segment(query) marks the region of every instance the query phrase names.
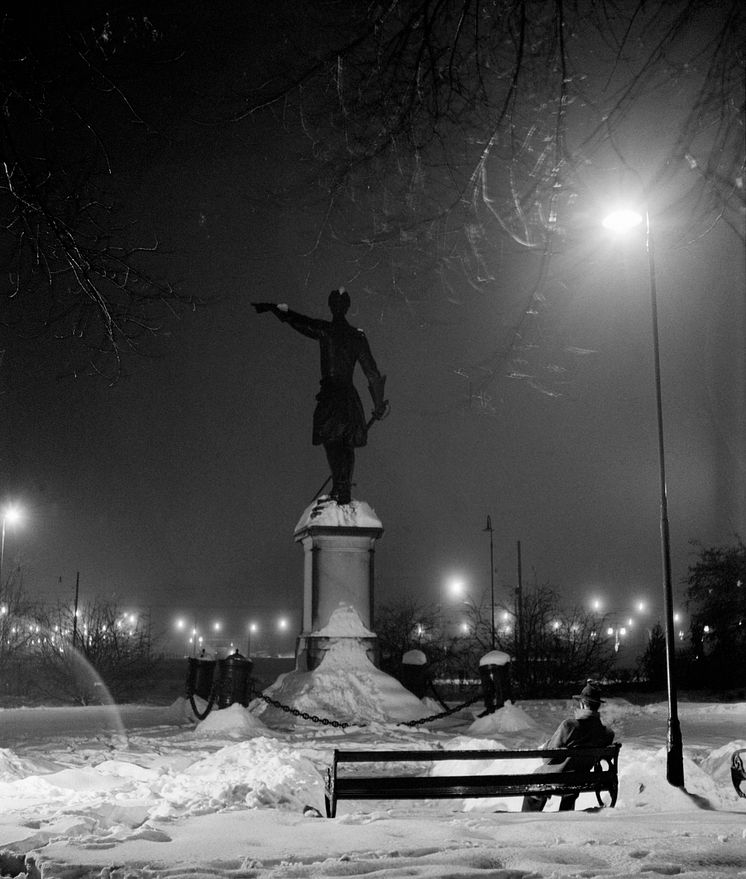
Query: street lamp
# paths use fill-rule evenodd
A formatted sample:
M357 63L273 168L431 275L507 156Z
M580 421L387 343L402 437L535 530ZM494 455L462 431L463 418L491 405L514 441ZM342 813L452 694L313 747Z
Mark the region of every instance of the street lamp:
M669 527L665 465L665 457L657 301L656 273L653 238L649 213L646 208L644 217L634 211L624 210L614 212L603 220L603 227L613 231L629 230L645 222L645 245L648 258L649 280L652 320L654 375L656 400L660 498L660 534L665 631L668 701L667 750L667 780L672 786L684 787L683 748L677 705L677 693L675 673L675 646L673 622L673 602Z
M196 656L198 640L201 645L203 638L198 636L198 631L196 617L193 617L191 628L187 628L188 624L186 620L182 618L177 619L176 624L176 628L181 631L186 629L189 636L187 643L191 644L192 656Z
M0 589L3 585L2 573L3 567L6 528L6 524L15 524L20 520L21 514L17 507L11 506L6 506L2 512L2 524L0 544Z
M611 626L607 628L607 635L615 637L614 649L615 653L619 651L621 644L621 639L627 635L627 628L624 626Z
M466 592L464 580L456 578L448 582L447 587L454 599L458 598L465 601L464 596Z
M250 622L248 626L247 645L247 657L251 657L251 640L252 634L255 634L258 630L258 626L256 622Z
M490 584L491 606L491 649L495 650L496 645L495 628L495 611L494 588L494 561L493 538L493 529L490 514L487 518L486 526L483 530L490 533Z

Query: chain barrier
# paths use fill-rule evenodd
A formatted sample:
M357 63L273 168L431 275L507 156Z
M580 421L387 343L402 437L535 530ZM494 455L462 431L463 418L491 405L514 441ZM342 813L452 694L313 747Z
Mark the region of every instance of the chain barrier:
M355 724L323 717L313 714L308 713L284 704L262 693L259 698L268 704L285 712L320 724L337 728L347 728L351 726L367 726L367 724Z
M474 697L459 705L436 714L420 719L409 721L400 722L398 725L413 727L419 726L453 714L466 708L481 700L483 696L481 692Z
M190 674L186 682L186 693L192 709L195 715L200 721L205 719L210 713L217 699L217 687L214 677L211 684L209 696L206 699L206 706L204 711L200 712L195 702L195 695L199 695L195 691Z
M344 729L351 727L367 727L367 723L356 723L340 721L308 713L282 703L264 694L260 694L259 698L266 703L287 713L297 717L327 726ZM482 699L482 692L472 698L459 705L427 717L410 721L403 721L396 724L401 726L416 727L452 715L474 704Z

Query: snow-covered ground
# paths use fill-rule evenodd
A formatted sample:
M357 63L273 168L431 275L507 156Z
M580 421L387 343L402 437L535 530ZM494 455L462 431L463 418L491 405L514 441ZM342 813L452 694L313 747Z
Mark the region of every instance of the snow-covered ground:
M680 703L687 794L665 783L666 704L636 707L621 699L610 699L601 712L621 743L619 800L616 809L579 811L596 803L590 794L574 813L557 813L554 799L544 814L521 814L519 799L339 802L337 819L324 819L323 778L334 747L518 748L539 746L573 707L565 700L530 701L509 705L487 718L477 718L481 704L422 726L405 726L399 721L437 713L438 705L413 699L362 662L355 676L348 656L336 679L332 659L305 677L292 672L273 687L305 712L350 721L358 685L364 725L341 728L313 723L258 702L246 709L234 704L197 723L183 698L166 707L37 708L0 710L0 853L0 875L69 879L153 879L177 877L235 877L239 879L370 876L391 879L406 877L479 877L483 879L531 879L673 875L688 877L746 876L746 800L737 797L730 783L729 757L736 748L746 748L746 704Z

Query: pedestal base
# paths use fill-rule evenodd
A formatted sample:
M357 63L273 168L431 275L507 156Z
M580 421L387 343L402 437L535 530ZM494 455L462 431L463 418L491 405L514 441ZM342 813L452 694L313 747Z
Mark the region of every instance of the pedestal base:
M298 638L296 644L296 671L312 671L318 667L329 650L338 645L359 645L369 661L377 667L380 659L380 653L377 636L373 634L367 637L339 636L326 636L313 633L309 634L301 634Z
M253 703L252 712L270 727L294 727L298 725L335 722L348 724L393 723L422 719L433 713L432 706L421 701L403 687L399 681L376 668L370 661L362 639L348 636L328 637L328 646L320 663L311 671L294 670L282 676L265 691L266 695L293 710L289 712L262 700Z

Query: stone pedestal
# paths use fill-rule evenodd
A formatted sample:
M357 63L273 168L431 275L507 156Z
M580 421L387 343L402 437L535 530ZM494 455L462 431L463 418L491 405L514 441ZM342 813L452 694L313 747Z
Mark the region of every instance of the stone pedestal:
M307 509L295 529L294 538L304 549L304 595L302 628L296 647L296 670L309 671L316 668L331 644L341 639L352 639L364 645L370 659L376 664L378 659L377 638L370 628L373 622L374 562L375 542L384 533L381 523L367 504L353 500L350 505L339 507L335 503L321 500Z

